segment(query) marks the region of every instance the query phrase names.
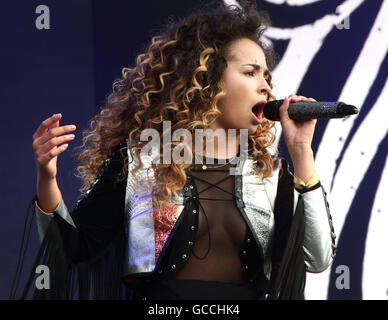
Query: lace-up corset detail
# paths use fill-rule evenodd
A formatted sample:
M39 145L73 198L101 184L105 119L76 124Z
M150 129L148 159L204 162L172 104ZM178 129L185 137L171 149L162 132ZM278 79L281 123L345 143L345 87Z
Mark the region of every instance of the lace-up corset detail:
M200 211L192 214L198 214L198 228L195 241L193 244L192 252L186 264L178 274L177 278L187 279L210 280L214 280L230 282L245 282L246 279L240 259L240 248L243 244L247 230L247 226L235 203L234 182L234 175L230 174L229 169L235 164L227 163L221 166L218 159L214 159L214 164L209 164L209 158L205 158L206 167L205 171L202 164L194 165L188 172L192 178L198 192L199 210Z

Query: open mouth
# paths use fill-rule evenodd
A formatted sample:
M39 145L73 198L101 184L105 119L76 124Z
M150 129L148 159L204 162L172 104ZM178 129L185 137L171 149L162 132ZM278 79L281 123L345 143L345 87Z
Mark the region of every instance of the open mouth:
M261 122L263 114L262 113L266 102L264 101L258 103L252 108L252 112L255 116Z

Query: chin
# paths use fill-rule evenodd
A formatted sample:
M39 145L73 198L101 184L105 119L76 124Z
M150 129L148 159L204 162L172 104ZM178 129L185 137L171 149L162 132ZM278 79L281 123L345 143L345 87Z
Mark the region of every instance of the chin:
M243 126L234 126L233 128L238 131L236 132L238 133L241 131L239 130L244 130L244 129L248 130L248 135L250 135L255 134L259 125L260 124L254 125L250 124L252 125L246 126L247 125Z
M249 128L248 129L248 134L251 135L255 134L257 131L257 129L259 125L256 125L256 126Z

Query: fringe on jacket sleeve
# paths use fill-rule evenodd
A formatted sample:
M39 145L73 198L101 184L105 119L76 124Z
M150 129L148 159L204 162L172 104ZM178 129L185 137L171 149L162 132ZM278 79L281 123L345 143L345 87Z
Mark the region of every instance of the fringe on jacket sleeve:
M123 160L120 151L116 151L104 168L90 191L76 206L70 214L75 224L76 228L70 224L55 212L53 218L48 226L27 281L23 288L21 294L18 298L18 290L22 273L24 258L29 240L29 236L34 213L28 211L15 275L11 290L10 299L53 299L57 300L78 299L122 299L124 292L124 287L121 283L125 249L125 236L124 217L126 178L118 184L115 179L122 169ZM38 266L43 266L41 275L36 273ZM37 197L35 196L31 203L36 201Z
M303 202L300 197L298 201L295 213L293 213L294 203L294 188L293 177L289 170L287 162L283 158L282 163L282 173L278 183L277 196L275 204L275 234L274 247L272 259L272 269L270 286L268 294L268 300L299 300L303 299L306 277L306 267L304 261L304 255L303 248L305 224Z

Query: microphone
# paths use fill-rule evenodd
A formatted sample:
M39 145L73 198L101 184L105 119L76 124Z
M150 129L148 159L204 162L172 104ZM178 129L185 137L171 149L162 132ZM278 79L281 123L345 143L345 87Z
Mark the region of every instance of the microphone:
M357 114L359 110L354 106L346 104L342 102L319 102L301 101L299 102L294 102L289 104L288 113L290 118L295 121L304 121L312 119L321 119L342 118L346 116ZM280 121L279 108L283 103L283 99L281 100L276 100L268 102L264 105L263 113L266 118L270 120L276 121Z

